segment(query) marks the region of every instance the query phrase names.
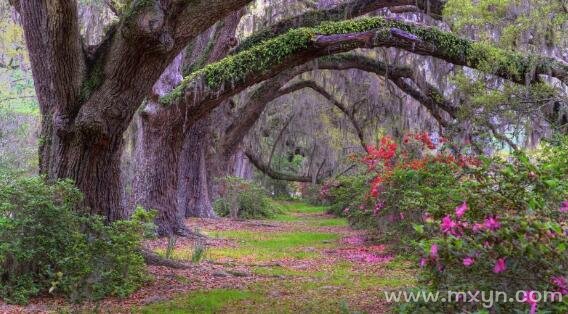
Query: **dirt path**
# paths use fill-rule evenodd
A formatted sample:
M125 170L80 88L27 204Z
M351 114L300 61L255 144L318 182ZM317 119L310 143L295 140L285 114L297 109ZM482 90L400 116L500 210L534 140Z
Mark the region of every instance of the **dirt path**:
M0 312L43 312L55 309L60 309L116 313L307 313L387 313L388 307L383 299L383 291L405 287L413 284L412 272L407 263L388 254L385 246L367 244L365 232L352 230L343 219L324 214L323 208L297 203L282 203L283 213L272 220L251 220L247 221L195 219L190 219L186 222L191 228L207 235L209 239L200 241L181 238L169 242L171 258L190 263L190 269L174 270L162 267L149 267L153 280L128 299L108 299L96 304L87 304L79 308L69 306L62 300L37 300L24 308L9 307L0 305ZM147 242L148 247L161 254L166 254L169 239L160 239Z

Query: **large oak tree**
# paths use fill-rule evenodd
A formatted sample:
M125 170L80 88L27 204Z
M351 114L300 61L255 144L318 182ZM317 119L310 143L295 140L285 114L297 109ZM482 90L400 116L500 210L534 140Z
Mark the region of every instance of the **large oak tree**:
M246 5L250 0L191 1L183 0L134 0L122 14L118 23L111 26L102 42L96 47L85 46L80 36L76 0L40 0L34 1L10 0L21 16L42 116L40 171L50 179L72 178L84 193L92 213L104 215L110 220L122 218L127 214L121 209L120 158L124 141L123 136L134 115L151 91L155 83L187 45L217 22ZM295 71L305 63L317 58L361 48L391 47L438 58L454 64L470 67L522 84L540 81L542 75L556 78L564 84L568 83L568 65L553 59L534 55L526 56L469 41L437 29L376 17L347 21L338 21L367 13L380 8L413 4L436 17L440 15L444 1L388 0L358 0L328 10L309 12L297 18L281 22L243 42L234 54L220 60L227 52L210 59L210 65L192 72L168 96L151 100L152 104L146 108L145 126L149 131L144 138L145 154L155 154L153 167L162 162L166 170L153 172L143 184L151 184L143 202L160 209L164 234L172 233L180 209L170 196L179 182L179 159L184 148L199 151L200 131L190 129L231 97L253 85ZM444 103L433 103L432 90L415 90L413 97L420 98L435 111L443 109ZM157 139L170 140L171 146L153 146L152 131ZM393 81L402 89L414 87L405 85L404 75ZM240 135L226 140L226 147L232 147ZM198 175L202 168L198 167L192 176ZM163 187L171 191L164 194ZM336 21L322 24L326 20Z

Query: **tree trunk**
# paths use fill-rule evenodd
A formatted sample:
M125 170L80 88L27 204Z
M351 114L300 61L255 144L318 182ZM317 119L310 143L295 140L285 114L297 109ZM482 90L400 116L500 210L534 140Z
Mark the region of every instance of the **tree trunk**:
M43 115L39 157L40 161L40 173L47 176L49 181L54 181L60 178L71 178L80 190L84 192L84 204L89 206L89 213L102 215L109 221L125 218L125 213L122 209L121 202L120 157L123 141L121 136L116 136L107 140L81 138L77 136L63 137L56 135L52 126L53 120Z
M233 11L242 7L251 0L219 0L180 2L174 5L168 1L135 1L129 5L127 13L106 32L104 40L97 47L85 47L81 37L78 19L77 1L47 0L22 1L10 0L11 4L20 15L31 63L35 88L42 115L42 127L39 157L40 161L40 171L50 180L72 178L85 195L85 202L90 208L90 212L103 215L109 220L121 218L125 213L121 206L120 158L123 145L123 135L140 105L164 70L191 40ZM160 219L170 219L170 215L163 214ZM168 137L168 130L162 130L163 136ZM169 119L163 126L169 125Z
M208 150L210 143L210 119L207 117L191 126L184 140L182 153L181 155L182 161L179 168L180 177L178 189L178 201L182 210L186 217L214 218L218 216L213 212L212 200L209 193L210 187L210 180L207 167L208 163Z
M175 123L165 123L170 121L164 121L165 116L158 114L150 114L143 112L137 119L138 124L137 141L135 155L137 161L133 187L132 206L139 205L147 209L158 210L158 215L156 222L159 236L168 236L173 234L185 235L186 231L183 214L179 209L177 202L178 166L183 140L183 133L181 127Z

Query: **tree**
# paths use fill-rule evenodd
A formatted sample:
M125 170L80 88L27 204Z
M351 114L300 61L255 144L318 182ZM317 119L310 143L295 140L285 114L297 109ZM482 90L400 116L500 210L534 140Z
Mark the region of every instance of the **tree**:
M84 193L93 213L103 214L110 220L127 216L120 208L119 160L123 145L123 134L134 115L160 76L188 44L217 21L251 1L206 1L142 0L134 1L123 11L119 22L111 27L102 43L96 47L84 47L80 38L76 1L26 1L10 0L21 15L43 119L40 152L40 169L49 179L72 178ZM282 22L242 43L235 54L192 72L169 95L153 100L155 105L166 106L181 119L166 119L154 125L158 136L175 140L173 146L161 146L171 153L165 161L156 158L157 162L177 164L179 155L173 152L183 148L175 134L181 131L176 121L183 120L183 127L191 127L233 96L251 86L320 57L361 48L390 47L401 49L417 54L435 57L457 65L468 66L521 84L540 81L540 75L555 77L565 84L568 80L568 66L556 60L534 55L526 56L466 40L440 30L377 17L346 21L337 21L380 8L415 4L434 15L441 11L444 1L386 0L382 1L358 0L333 9L309 13L294 19L292 23ZM179 180L174 176L151 182L157 187L164 185L169 188L177 185ZM179 211L176 206L172 212L160 211L165 225L170 224ZM176 165L165 171L156 171L157 176L176 172ZM152 198L168 196L158 188ZM150 151L161 154L160 147L153 147ZM321 24L325 19L336 21Z
M21 16L42 116L40 155L40 172L52 180L59 178L72 178L83 192L92 212L106 216L110 221L125 216L120 205L121 190L119 162L123 144L123 134L136 111L159 77L173 60L190 41L224 16L250 2L250 0L212 1L134 1L123 13L119 22L111 27L102 43L96 47L84 47L79 32L76 1L28 1L10 0Z

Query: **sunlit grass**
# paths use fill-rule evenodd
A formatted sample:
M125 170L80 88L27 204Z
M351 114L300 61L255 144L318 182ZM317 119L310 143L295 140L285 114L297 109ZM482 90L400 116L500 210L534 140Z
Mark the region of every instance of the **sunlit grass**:
M280 266L268 267L254 267L253 272L258 275L275 276L281 276L281 278L253 283L243 290L232 290L218 289L209 291L193 292L176 298L170 301L162 302L144 307L139 312L144 313L292 313L346 313L343 309L347 306L351 308L349 301L364 295L381 298L383 290L402 289L415 284L412 271L409 271L407 262L399 261L390 265L391 270L383 275L370 273L357 264L345 260L337 263L320 265L322 266L312 270L299 270ZM385 267L385 265L376 265L376 267Z
M207 251L205 259L216 260L235 261L245 264L262 264L272 261L318 259L316 267L301 268L285 263L272 266L259 266L250 268L253 274L266 277L260 281L251 281L241 294L235 296L223 290L214 290L207 292L192 293L174 300L144 308L147 313L220 313L354 313L358 306L352 301L369 298L378 300L383 298L383 290L402 289L416 285L414 263L404 258L396 258L389 262L375 265L361 264L341 259L327 261L322 249L338 247L340 235L332 232L314 232L319 227L341 227L349 225L345 219L321 215L326 211L324 207L291 202L277 201L281 213L274 220L286 222L302 222L296 226L310 227L304 230L281 232L272 232L253 230L231 230L206 232L207 237L232 240L236 246L210 247ZM183 248L173 251L174 258L187 260L191 258L192 248ZM206 297L213 298L211 304L199 300Z
M316 219L312 222L311 223L317 226L324 227L340 227L347 226L349 225L348 221L344 218L337 217L335 218L330 218Z
M263 233L241 230L233 230L211 233L206 233L209 237L216 238L229 239L237 242L238 247L209 247L205 254L205 259L219 260L222 259L229 259L245 261L266 261L291 258L294 259L310 259L318 257L320 254L314 250L318 248L333 247L337 242L339 235L332 233L308 232L285 232ZM191 260L193 253L193 247L184 247L173 250L171 258L178 260ZM164 249L160 249L156 251L159 254L164 254Z
M326 206L321 206L311 205L299 202L291 201L273 201L280 210L280 214L276 215L273 220L284 222L303 222L312 226L321 227L348 226L348 223L346 219L338 217L328 218L320 215L326 213Z
M277 206L285 213L302 213L306 214L315 213L324 213L327 207L323 206L312 205L300 202L294 201L274 201L278 204Z
M146 306L136 311L139 313L203 313L218 313L225 308L237 301L247 299L253 299L258 296L250 291L227 289L216 289L216 290L196 292L190 293L186 295L177 297L175 299Z
M317 257L318 253L305 248L329 247L340 237L336 234L330 233L308 232L290 232L262 233L250 231L225 231L216 234L217 237L233 240L239 242L239 247L235 248L227 247L210 249L208 253L210 258L215 259L225 258L242 259L270 260L287 258L304 259Z

